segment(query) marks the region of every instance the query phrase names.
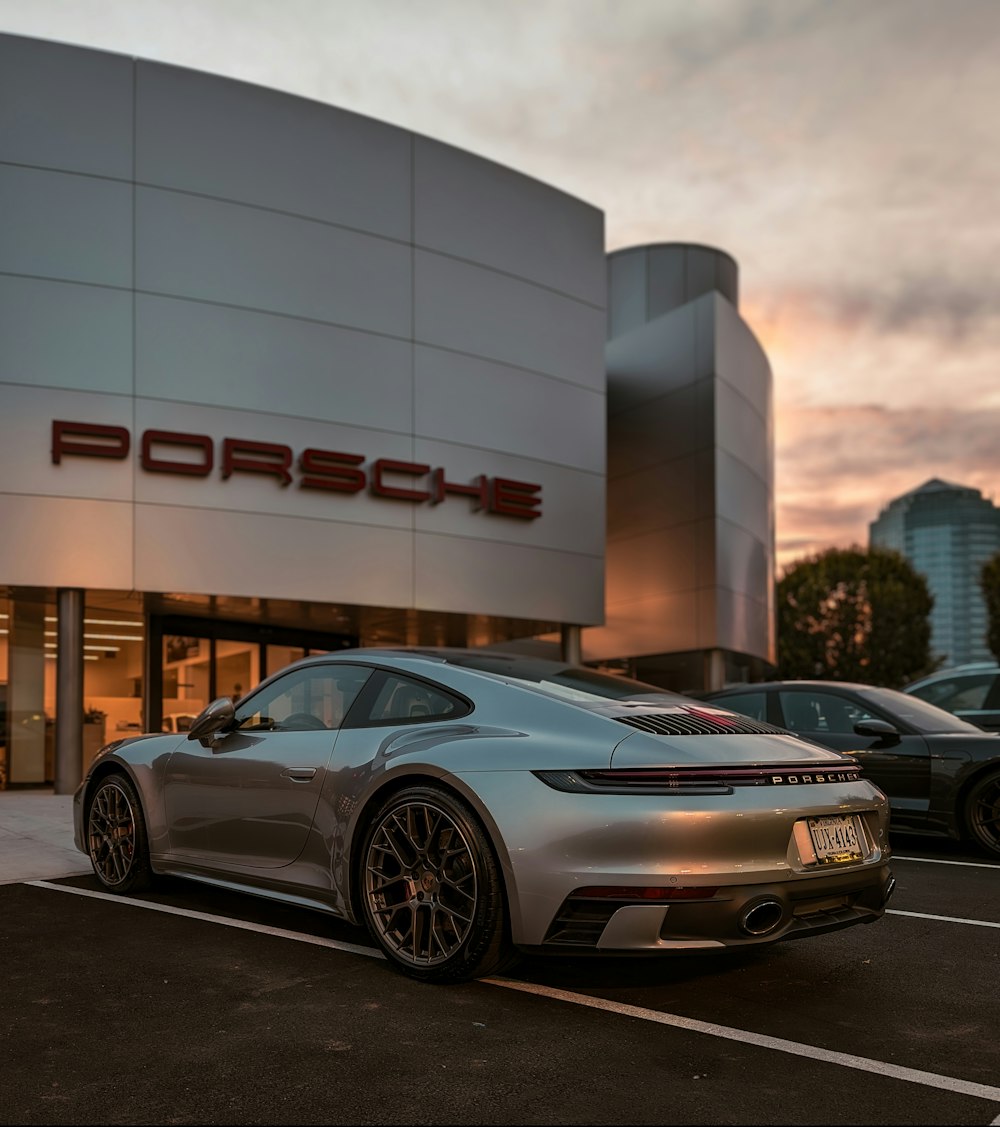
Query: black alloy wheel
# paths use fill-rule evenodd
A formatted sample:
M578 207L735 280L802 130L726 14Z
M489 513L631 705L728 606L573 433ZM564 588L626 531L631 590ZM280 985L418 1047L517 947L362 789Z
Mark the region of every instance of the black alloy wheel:
M424 982L458 982L499 972L515 958L507 937L506 906L500 871L485 833L468 807L446 791L432 786L418 786L396 793L379 809L366 835L361 859L363 910L371 934L393 966Z
M150 871L146 828L138 796L132 783L125 775L116 773L103 778L90 800L86 834L89 854L95 874L106 889L119 893L141 890L150 884Z
M968 793L965 802L965 823L969 836L978 844L994 855L1000 855L1000 771L994 771L977 779Z

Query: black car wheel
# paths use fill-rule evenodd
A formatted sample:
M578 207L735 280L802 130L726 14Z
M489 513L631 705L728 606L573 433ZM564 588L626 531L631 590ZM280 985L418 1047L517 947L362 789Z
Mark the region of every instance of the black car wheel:
M1000 771L994 771L976 780L965 800L965 823L969 836L980 845L992 853L1000 856Z
M150 882L150 871L146 828L139 800L133 785L123 774L111 774L101 781L91 800L87 822L88 851L96 875L105 888L120 893L135 891L148 886Z
M363 911L371 933L392 964L416 979L428 982L458 982L498 972L513 960L506 934L506 906L500 871L483 829L466 805L437 787L419 786L394 794L378 811L365 838L362 860Z

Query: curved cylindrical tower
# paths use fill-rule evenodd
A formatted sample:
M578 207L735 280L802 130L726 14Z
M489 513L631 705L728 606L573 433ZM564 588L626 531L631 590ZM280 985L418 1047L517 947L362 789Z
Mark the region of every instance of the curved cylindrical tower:
M631 654L634 673L677 689L709 688L763 673L775 659L773 607L774 556L772 378L766 355L738 311L738 267L732 256L711 247L671 242L623 249L608 257L608 504L606 626L584 632L585 658L610 661Z

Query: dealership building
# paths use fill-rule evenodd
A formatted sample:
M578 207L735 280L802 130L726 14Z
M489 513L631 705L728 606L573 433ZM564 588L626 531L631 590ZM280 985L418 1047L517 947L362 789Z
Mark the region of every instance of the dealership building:
M773 662L773 452L770 366L739 311L737 263L716 248L674 242L605 252L602 211L532 178L429 138L327 105L199 72L57 43L0 35L0 698L0 785L74 787L96 745L137 730L180 730L211 698L240 694L299 655L359 645L504 646L562 655L685 691L761 676Z

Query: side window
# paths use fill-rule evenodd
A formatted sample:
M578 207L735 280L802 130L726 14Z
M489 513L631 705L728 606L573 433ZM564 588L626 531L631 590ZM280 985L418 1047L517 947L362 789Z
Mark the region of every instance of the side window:
M928 702L950 711L961 709L984 709L987 695L994 680L994 673L972 676L955 678L939 681L925 687L914 693Z
M442 690L397 674L385 672L365 716L352 717L352 723L375 724L453 719L466 714L470 709L465 701Z
M1000 709L1000 675L994 673L983 707L987 709Z
M349 708L372 673L370 668L338 663L301 668L289 673L255 693L243 703L236 713L237 725L241 730L332 730L340 727Z
M705 703L726 708L752 719L767 722L767 704L765 692L749 692L723 696L717 696Z
M797 732L852 734L855 723L863 719L882 719L861 705L840 696L822 692L793 691L778 693L786 727Z

